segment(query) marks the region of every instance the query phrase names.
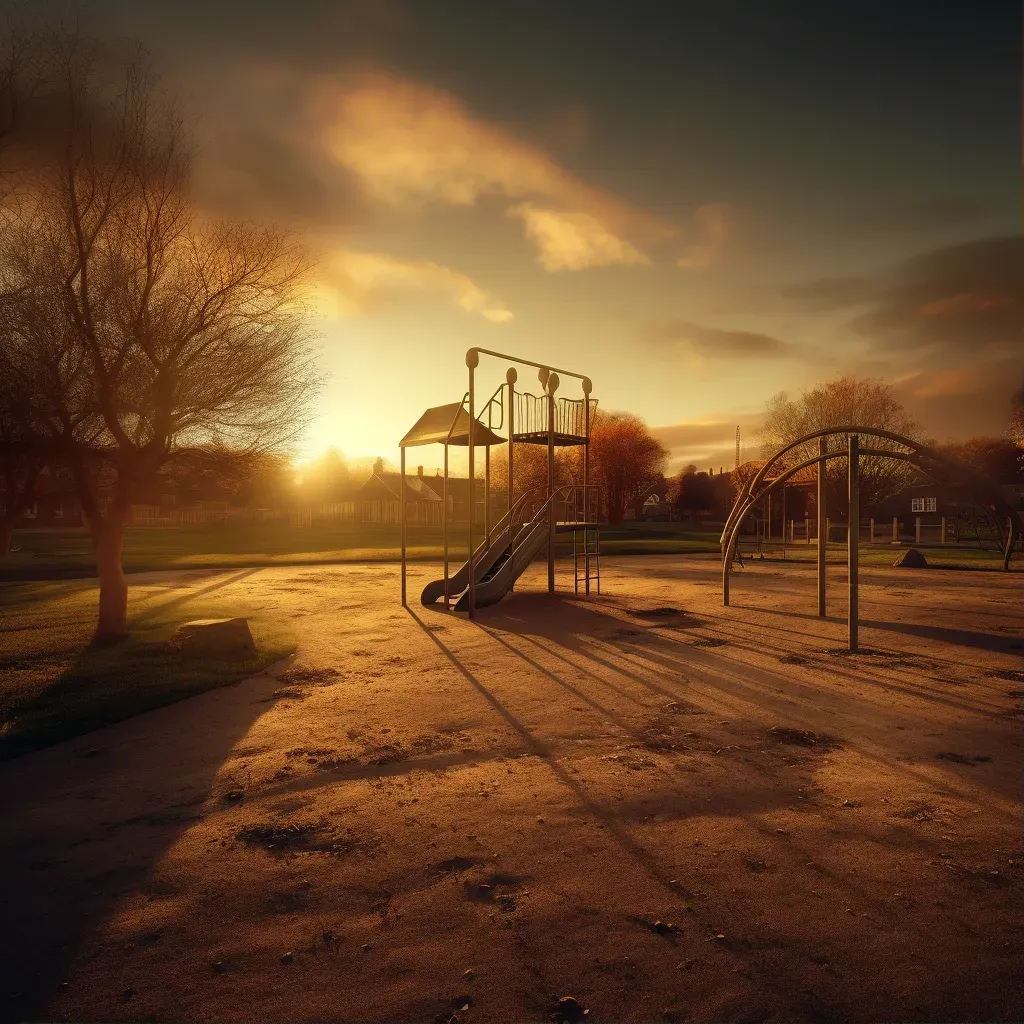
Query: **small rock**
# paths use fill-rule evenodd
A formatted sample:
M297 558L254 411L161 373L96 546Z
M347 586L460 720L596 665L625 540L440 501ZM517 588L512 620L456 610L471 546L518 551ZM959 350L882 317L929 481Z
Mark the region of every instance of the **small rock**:
M334 937L333 931L329 930L325 930L322 934L322 939L324 943L328 943L332 941Z
M234 802L241 800L244 795L244 791L240 789L235 789L230 791L225 795L225 799L229 801Z
M368 943L363 943L361 948L364 952L368 952L372 949L372 945Z
M898 558L893 562L893 567L918 568L925 568L929 566L925 557L921 552L914 548L910 548L900 554Z
M589 1009L583 1008L576 998L569 996L564 996L558 999L554 1012L551 1015L551 1019L558 1024L579 1024L589 1013Z
M465 969L463 976L468 980L472 980L474 977L474 973L472 969Z
M713 941L719 942L724 941L726 937L723 933L716 933L713 937Z
M58 986L58 990L63 992L68 990L70 986L68 981L62 981Z
M847 799L843 801L841 806L845 808L855 808L860 805L854 800Z
M285 952L280 958L280 962L285 965L293 963L294 960L294 956L292 952Z
M229 619L216 619L196 620L182 624L177 631L183 653L188 656L212 658L241 658L250 657L257 652L246 618L237 617Z
M134 989L130 987L123 989L122 995L122 999L126 1002L131 1000L134 996L136 994Z
M221 973L224 969L224 965L223 961L214 961L210 963L211 969L216 973Z

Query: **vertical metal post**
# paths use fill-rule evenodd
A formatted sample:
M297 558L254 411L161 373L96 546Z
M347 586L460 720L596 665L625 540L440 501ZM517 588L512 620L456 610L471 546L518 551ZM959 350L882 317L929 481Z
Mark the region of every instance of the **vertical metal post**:
M875 525L875 521L873 517L869 521L869 544L873 544L875 539L874 537Z
M555 580L554 559L556 512L553 498L554 490L554 442L555 420L555 391L558 385L557 373L549 372L546 384L548 393L548 444L547 487L549 504L548 527L548 593L553 594L555 590Z
M582 383L584 396L585 424L585 435L583 477L583 515L585 524L590 524L589 484L590 468L590 395L592 388L591 381L585 377ZM585 594L590 595L590 567L589 526L584 525L584 534Z
M406 583L406 553L407 549L406 542L406 513L405 479L406 451L403 446L400 450L400 522L401 544L401 602L403 607L407 606L406 592L407 588Z
M508 420L508 471L507 475L508 485L508 511L512 510L514 499L514 441L515 419L515 384L517 380L517 371L513 368L509 368L506 373L506 379L508 386L509 415ZM518 531L518 525L510 515L509 530L509 551L515 543Z
M946 518L942 516L941 520L940 531L940 544L945 545L946 543Z
M805 515L804 519L805 529L805 543L810 544L811 538L809 523L810 522L809 518Z
M915 543L920 546L921 540L921 518L916 516L915 521Z
M826 617L826 552L827 530L826 505L826 467L827 439L823 435L819 440L819 453L817 489L817 553L818 617Z
M488 443L485 447L484 498L484 530L486 543L486 547L490 547L490 446Z
M786 555L786 544L787 540L786 533L786 485L783 483L782 490L782 508L781 527L783 546L783 558L785 561Z
M765 530L764 536L766 541L770 541L771 537L771 514L772 508L771 493L767 494L766 505Z
M893 516L892 527L892 541L895 543L899 541L899 533L898 518Z
M849 521L848 536L848 631L850 652L856 652L858 648L859 586L859 515L860 510L859 493L859 436L854 434L849 436L848 464Z
M444 564L444 595L446 612L450 609L449 570L448 516L449 496L449 445L446 439L444 446L444 471L443 494L443 542Z
M479 362L479 354L471 350L467 354L466 360L469 374L468 387L468 468L469 508L468 541L469 546L468 559L469 578L468 597L468 615L471 620L474 616L475 610L474 524L475 502L475 467L474 463L475 405L475 368Z

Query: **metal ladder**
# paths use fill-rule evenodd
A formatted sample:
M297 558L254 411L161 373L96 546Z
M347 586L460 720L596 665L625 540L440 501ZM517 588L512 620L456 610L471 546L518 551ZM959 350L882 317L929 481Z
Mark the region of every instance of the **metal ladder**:
M566 518L577 524L573 531L574 593L580 592L580 583L584 583L584 592L589 595L591 581L597 582L597 594L600 594L600 531L597 521L598 490L593 487L588 495L586 488L577 485L571 490L566 509Z
M600 595L600 527L585 524L573 531L574 587L575 594L579 593L581 580L584 584L585 593L589 595L591 581L596 581L598 594ZM582 532L582 547L579 539Z

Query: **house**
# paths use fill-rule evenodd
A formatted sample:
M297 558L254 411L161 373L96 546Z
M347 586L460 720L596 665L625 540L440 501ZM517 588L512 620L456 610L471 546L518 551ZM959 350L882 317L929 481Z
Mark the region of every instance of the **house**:
M662 478L650 485L638 494L624 511L623 518L627 521L669 521L672 517L672 507L667 497L670 484L669 480Z
M22 513L15 523L15 528L23 529L81 527L84 521L81 506L72 480L66 471L47 467L42 470L36 482L34 500Z
M371 477L353 494L357 519L372 522L399 522L399 504L403 478L400 473L384 470L383 459L377 459ZM439 470L435 476L424 475L424 466L417 466L415 474L406 474L404 496L408 523L439 525L442 521L445 491L443 478ZM467 523L469 503L469 478L448 476L448 521ZM475 501L474 522L483 524L484 518L484 481L478 478L474 481ZM506 507L505 495L492 493L492 516L501 517Z

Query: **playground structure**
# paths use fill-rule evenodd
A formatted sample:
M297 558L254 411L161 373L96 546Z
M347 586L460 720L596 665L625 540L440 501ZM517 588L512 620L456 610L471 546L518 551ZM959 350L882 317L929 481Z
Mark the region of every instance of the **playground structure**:
M825 466L828 459L843 457L848 460L849 523L859 525L859 466L861 458L882 458L906 461L931 478L968 486L984 494L994 512L1006 518L1007 527L1002 548L1004 571L1008 571L1013 552L1024 533L1024 523L994 482L969 466L911 438L883 429L851 425L824 429L808 433L780 449L750 479L738 495L721 535L723 562L723 605L730 604L730 574L744 518L750 510L796 474L813 466L817 467L817 555L818 617L826 616L826 548L828 533ZM859 529L848 529L847 548L848 572L848 646L852 653L858 648ZM787 453L818 440L818 455L789 466L784 460ZM860 435L895 443L900 449L860 448ZM846 446L829 445L830 440L840 441L845 436ZM773 478L769 474L776 467L783 469Z
M442 600L446 610L464 611L472 618L477 607L496 603L513 588L515 581L546 545L547 553L547 591L555 591L554 549L556 533L573 533L574 590L589 594L592 581L600 594L600 538L597 489L590 484L590 435L596 399L591 398L592 384L587 376L510 355L475 347L467 350L468 387L460 402L427 409L400 442L401 599L407 607L407 519L405 495L406 448L435 443L444 444L443 515L444 577L425 585L420 603L430 607ZM470 504L468 543L469 558L451 574L449 570L449 447L467 447ZM482 355L537 369L543 395L516 390L518 374L514 366L508 367L504 380L477 413L476 372ZM515 496L515 444L545 445L547 449L547 484L542 495L533 490ZM507 512L492 525L490 467L491 447L507 443ZM583 446L583 483L555 487L554 464L555 447ZM481 446L484 450L483 537L477 545L475 535L476 476L475 456ZM578 380L583 391L580 399L556 397L561 375Z

